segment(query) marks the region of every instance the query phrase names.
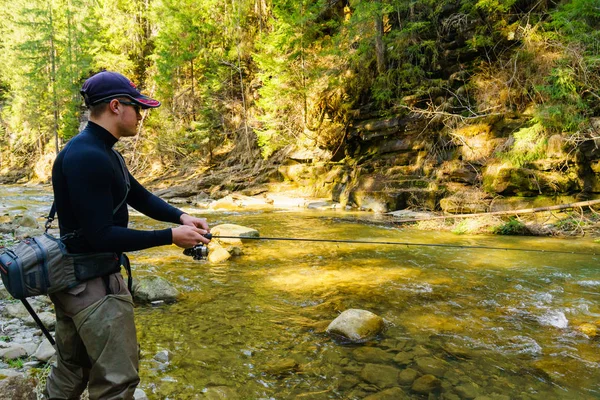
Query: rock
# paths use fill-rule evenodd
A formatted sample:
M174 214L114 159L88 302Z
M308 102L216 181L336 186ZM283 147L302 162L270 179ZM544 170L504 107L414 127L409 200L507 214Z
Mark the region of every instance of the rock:
M399 364L401 365L405 365L409 364L413 361L414 357L414 353L412 352L404 351L396 354L395 358L394 356L394 361Z
M37 349L33 355L34 358L41 361L46 361L51 360L49 359L53 357L56 352L55 348L53 347L47 339L44 339L40 344Z
M51 330L55 327L56 321L55 315L52 313L47 311L43 311L36 314L47 329ZM27 326L33 326L38 327L37 323L28 314L26 318L22 318Z
M360 374L361 378L367 382L375 385L380 388L389 388L398 385L398 377L400 371L393 367L385 365L379 364L367 364L363 369Z
M383 364L387 363L393 359L393 355L381 349L373 347L359 347L353 351L353 355L356 361L367 363Z
M28 213L25 213L14 221L13 224L22 227L32 228L35 229L39 229L39 225L37 219L32 215Z
M33 378L29 377L14 376L0 381L0 400L36 400L37 396L35 392L36 384L35 380Z
M25 307L21 302L12 302L5 305L4 310L2 314L5 316L12 318L16 318L21 320L25 320L28 318L32 320L29 313ZM38 310L34 307L32 301L30 303L35 311L38 312Z
M153 358L153 359L162 363L166 363L170 361L171 359L171 353L167 350L161 350L163 351L159 351Z
M595 338L598 334L598 328L596 325L589 323L583 323L577 327L577 330L583 333L589 337L590 338Z
M1 284L0 285L0 300L4 300L11 299L12 297L9 293L7 289Z
M406 368L400 372L398 379L400 384L408 386L408 385L412 385L414 381L415 381L419 374L418 371L415 370L411 368Z
M211 233L215 236L231 236L243 238L242 239L230 238L216 238L217 241L226 244L241 245L244 238L256 238L260 237L259 233L257 230L247 227L239 225L231 224L221 224L211 228Z
M246 196L239 194L230 194L210 204L209 208L213 210L237 210L241 209L248 210L268 210L273 208L273 205L264 198L258 198Z
M234 400L239 399L239 397L233 388L225 386L217 386L215 387L210 387L203 390L204 394L204 398L210 400Z
M142 389L136 388L135 392L134 393L134 400L148 400L148 398L146 394Z
M39 344L31 342L23 342L17 344L24 348L26 352L26 356L28 357L35 353L35 352L39 346Z
M445 361L431 357L422 357L415 360L418 369L424 374L429 374L433 375L437 377L443 377L445 373L449 366Z
M231 258L231 254L224 248L219 244L215 242L211 242L208 246L209 252L207 258L209 262L214 263L219 263L227 260Z
M346 374L348 375L343 375L340 379L337 386L339 391L346 391L352 388L357 385L360 381L355 375L351 374Z
M0 369L0 381L5 378L18 376L22 377L26 376L24 372L20 372L13 369Z
M472 382L468 382L454 387L455 392L463 399L475 399L479 395L479 391L480 387L476 384Z
M363 399L365 400L400 400L410 398L400 388L394 387L368 396Z
M243 255L243 251L240 247L236 246L228 246L225 248L229 254L233 257L238 257L242 255Z
M383 319L370 311L357 309L350 309L343 312L334 320L330 323L327 329L327 333L335 336L339 336L352 342L359 343L366 341L383 331L384 327L384 323Z
M298 366L298 364L295 360L288 358L277 360L277 361L267 366L265 369L266 372L272 375L280 375L292 372L296 370Z
M157 276L146 276L136 280L133 290L133 294L135 299L141 302L150 302L159 300L170 301L170 302L175 301L180 293L166 280Z
M22 346L17 344L13 344L9 346L11 347L0 349L0 359L7 360L12 360L23 357L27 356L27 352L25 348Z
M413 383L411 389L415 392L426 395L437 390L441 389L441 381L433 375L425 375L416 379Z

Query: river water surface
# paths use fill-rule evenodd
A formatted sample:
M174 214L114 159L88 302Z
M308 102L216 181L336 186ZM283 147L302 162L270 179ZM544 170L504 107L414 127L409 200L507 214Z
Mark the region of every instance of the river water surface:
M600 256L417 246L258 241L244 245L244 255L220 264L192 260L172 245L131 253L135 276L157 275L168 279L182 294L177 304L136 307L136 319L142 352L141 385L151 399L237 398L242 399L361 399L396 386L406 395L374 398L489 399L600 399L600 341L580 332L582 324L600 324ZM385 226L368 214L325 211L223 213L189 209L190 213L208 218L210 225L233 223L257 229L262 236L389 241L572 251L577 252L600 252L592 238L566 239L527 237L469 236ZM352 308L370 310L386 319L387 330L377 338L360 346L336 342L325 333L326 326L342 311ZM4 213L16 214L23 205L42 216L52 200L47 189L1 188ZM433 374L442 385L427 395L411 391L413 369L417 375ZM139 230L168 226L134 214L131 225ZM169 363L160 363L152 357L163 349L172 353ZM403 378L389 379L390 372Z

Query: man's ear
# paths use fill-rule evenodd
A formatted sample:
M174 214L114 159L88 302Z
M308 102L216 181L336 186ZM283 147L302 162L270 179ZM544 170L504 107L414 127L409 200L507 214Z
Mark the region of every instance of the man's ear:
M120 113L120 108L119 110L120 103L118 99L111 99L109 103L109 107L108 107L110 111L117 114Z

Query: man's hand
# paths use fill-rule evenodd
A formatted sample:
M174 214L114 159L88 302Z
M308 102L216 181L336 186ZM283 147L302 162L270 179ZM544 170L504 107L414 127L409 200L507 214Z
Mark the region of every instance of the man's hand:
M180 217L181 224L184 225L198 228L205 231L201 233L204 234L208 233L210 229L209 229L207 221L205 218L198 218L191 216L187 214L182 214Z
M189 248L194 246L200 243L208 244L210 240L203 236L208 231L187 225L183 225L176 228L172 228L172 243L182 248Z

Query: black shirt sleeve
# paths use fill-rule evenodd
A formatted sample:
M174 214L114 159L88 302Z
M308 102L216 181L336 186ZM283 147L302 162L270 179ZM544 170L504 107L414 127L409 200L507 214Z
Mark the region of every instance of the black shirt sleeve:
M131 186L127 201L128 204L138 211L156 220L178 224L180 224L180 217L183 213L182 211L170 205L144 188L130 173L129 178Z

